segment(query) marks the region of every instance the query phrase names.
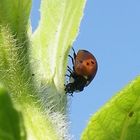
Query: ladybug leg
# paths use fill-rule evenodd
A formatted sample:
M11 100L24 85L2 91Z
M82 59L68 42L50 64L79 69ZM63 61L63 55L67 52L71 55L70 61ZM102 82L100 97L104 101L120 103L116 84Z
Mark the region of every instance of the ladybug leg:
M69 95L73 97L73 92Z
M74 60L72 56L70 55L68 55L71 59L73 66L74 64Z
M73 52L74 60L76 58L76 54L74 48L72 46L72 49L74 53Z
M68 69L67 69L70 74L70 75L65 74L67 75L65 76L72 77L75 79L75 75L73 71L69 66Z
M69 77L71 76L67 74L65 76Z
M68 69L72 71L72 70L68 65L67 67Z
M71 92L70 91L69 96L73 97L73 92Z
M66 89L66 84L64 84L65 88L64 91L65 89L65 94L67 94L68 93Z
M73 70L68 66L67 65L68 70L67 68L68 72L70 72L70 76L68 77L73 77L75 80L76 76Z
M71 58L72 61L73 66L74 65L74 61L76 57L76 54L74 48L72 46L73 54L73 58L71 55L67 55Z
M72 73L72 72L69 68L68 71L71 75Z
M69 69L67 69L70 73L71 75L73 71L69 66L66 67Z

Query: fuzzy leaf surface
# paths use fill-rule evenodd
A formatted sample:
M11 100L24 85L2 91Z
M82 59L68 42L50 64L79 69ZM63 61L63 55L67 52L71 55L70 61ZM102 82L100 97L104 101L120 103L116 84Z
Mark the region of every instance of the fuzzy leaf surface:
M26 134L21 113L18 112L14 107L9 95L8 94L4 88L0 85L0 139L3 140L26 140Z
M84 8L86 0L42 0L41 3L41 10L40 8L41 17L39 25L32 38L33 43L32 54L34 59L39 61L39 67L43 72L42 77L42 81L48 82L53 81L55 88L61 92L63 92L64 86L65 73L67 64L67 57L72 44L74 41L78 33L79 29L80 22L82 18Z

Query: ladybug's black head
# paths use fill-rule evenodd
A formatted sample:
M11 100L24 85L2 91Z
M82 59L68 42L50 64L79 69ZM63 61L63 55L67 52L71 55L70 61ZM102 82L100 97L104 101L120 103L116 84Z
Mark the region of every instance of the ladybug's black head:
M72 83L68 83L65 87L66 94L67 93L73 93L74 91L74 84Z
M83 91L84 87L86 86L87 80L82 76L75 76L77 77L73 77L73 81L74 80L72 83L68 83L65 87L65 89L66 93L70 93Z

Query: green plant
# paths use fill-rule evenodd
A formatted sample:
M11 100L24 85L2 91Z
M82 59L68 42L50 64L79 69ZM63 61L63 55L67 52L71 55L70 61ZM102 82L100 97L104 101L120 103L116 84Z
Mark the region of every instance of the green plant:
M85 4L87 0L42 0L40 10L41 18L37 30L32 34L29 18L32 2L31 0L25 0L21 1L17 0L1 0L0 3L0 140L67 140L72 138L68 132L67 107L68 102L64 90L65 73L67 64L67 58L70 48L74 41L77 35ZM140 93L140 77L138 77L123 89L115 96L92 117L87 127L83 133L81 139L84 140L139 140L140 134L140 121L139 117L140 107L139 97Z
M139 140L140 136L140 100L140 76L139 76L129 84L116 95L109 101L97 112L92 116L90 120L88 125L84 131L82 135L81 140Z
M70 139L70 135L68 133L67 108L67 96L65 95L64 88L65 73L67 64L67 57L71 46L77 35L85 4L85 0L42 0L40 10L41 18L37 30L33 33L32 33L29 19L32 2L31 0L17 1L19 0L1 0L0 5L0 82L2 83L1 90L1 102L0 106L2 109L0 113L0 117L5 118L3 117L9 116L6 119L7 123L9 122L8 126L4 125L5 121L0 121L0 140L23 140L27 139L42 140L57 140ZM9 111L7 113L5 109L9 107ZM9 104L9 106L5 105ZM13 128L9 127L13 126Z

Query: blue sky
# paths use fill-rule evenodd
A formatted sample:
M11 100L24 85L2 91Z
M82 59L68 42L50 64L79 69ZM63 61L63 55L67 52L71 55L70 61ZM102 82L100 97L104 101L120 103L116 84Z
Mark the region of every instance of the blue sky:
M88 0L85 8L84 15L80 28L80 32L74 44L74 47L77 52L80 49L85 49L89 51L95 55L97 59L99 68L96 76L92 82L83 92L74 94L74 97L70 99L70 113L69 115L71 123L70 130L74 136L76 140L80 140L80 135L84 128L85 128L90 117L93 114L100 108L114 95L138 75L140 74L140 0L119 0L115 1L111 0ZM36 10L39 8L39 4L40 0L33 0L33 6L32 13L31 17L33 29L37 26L37 23L39 19L39 12Z

